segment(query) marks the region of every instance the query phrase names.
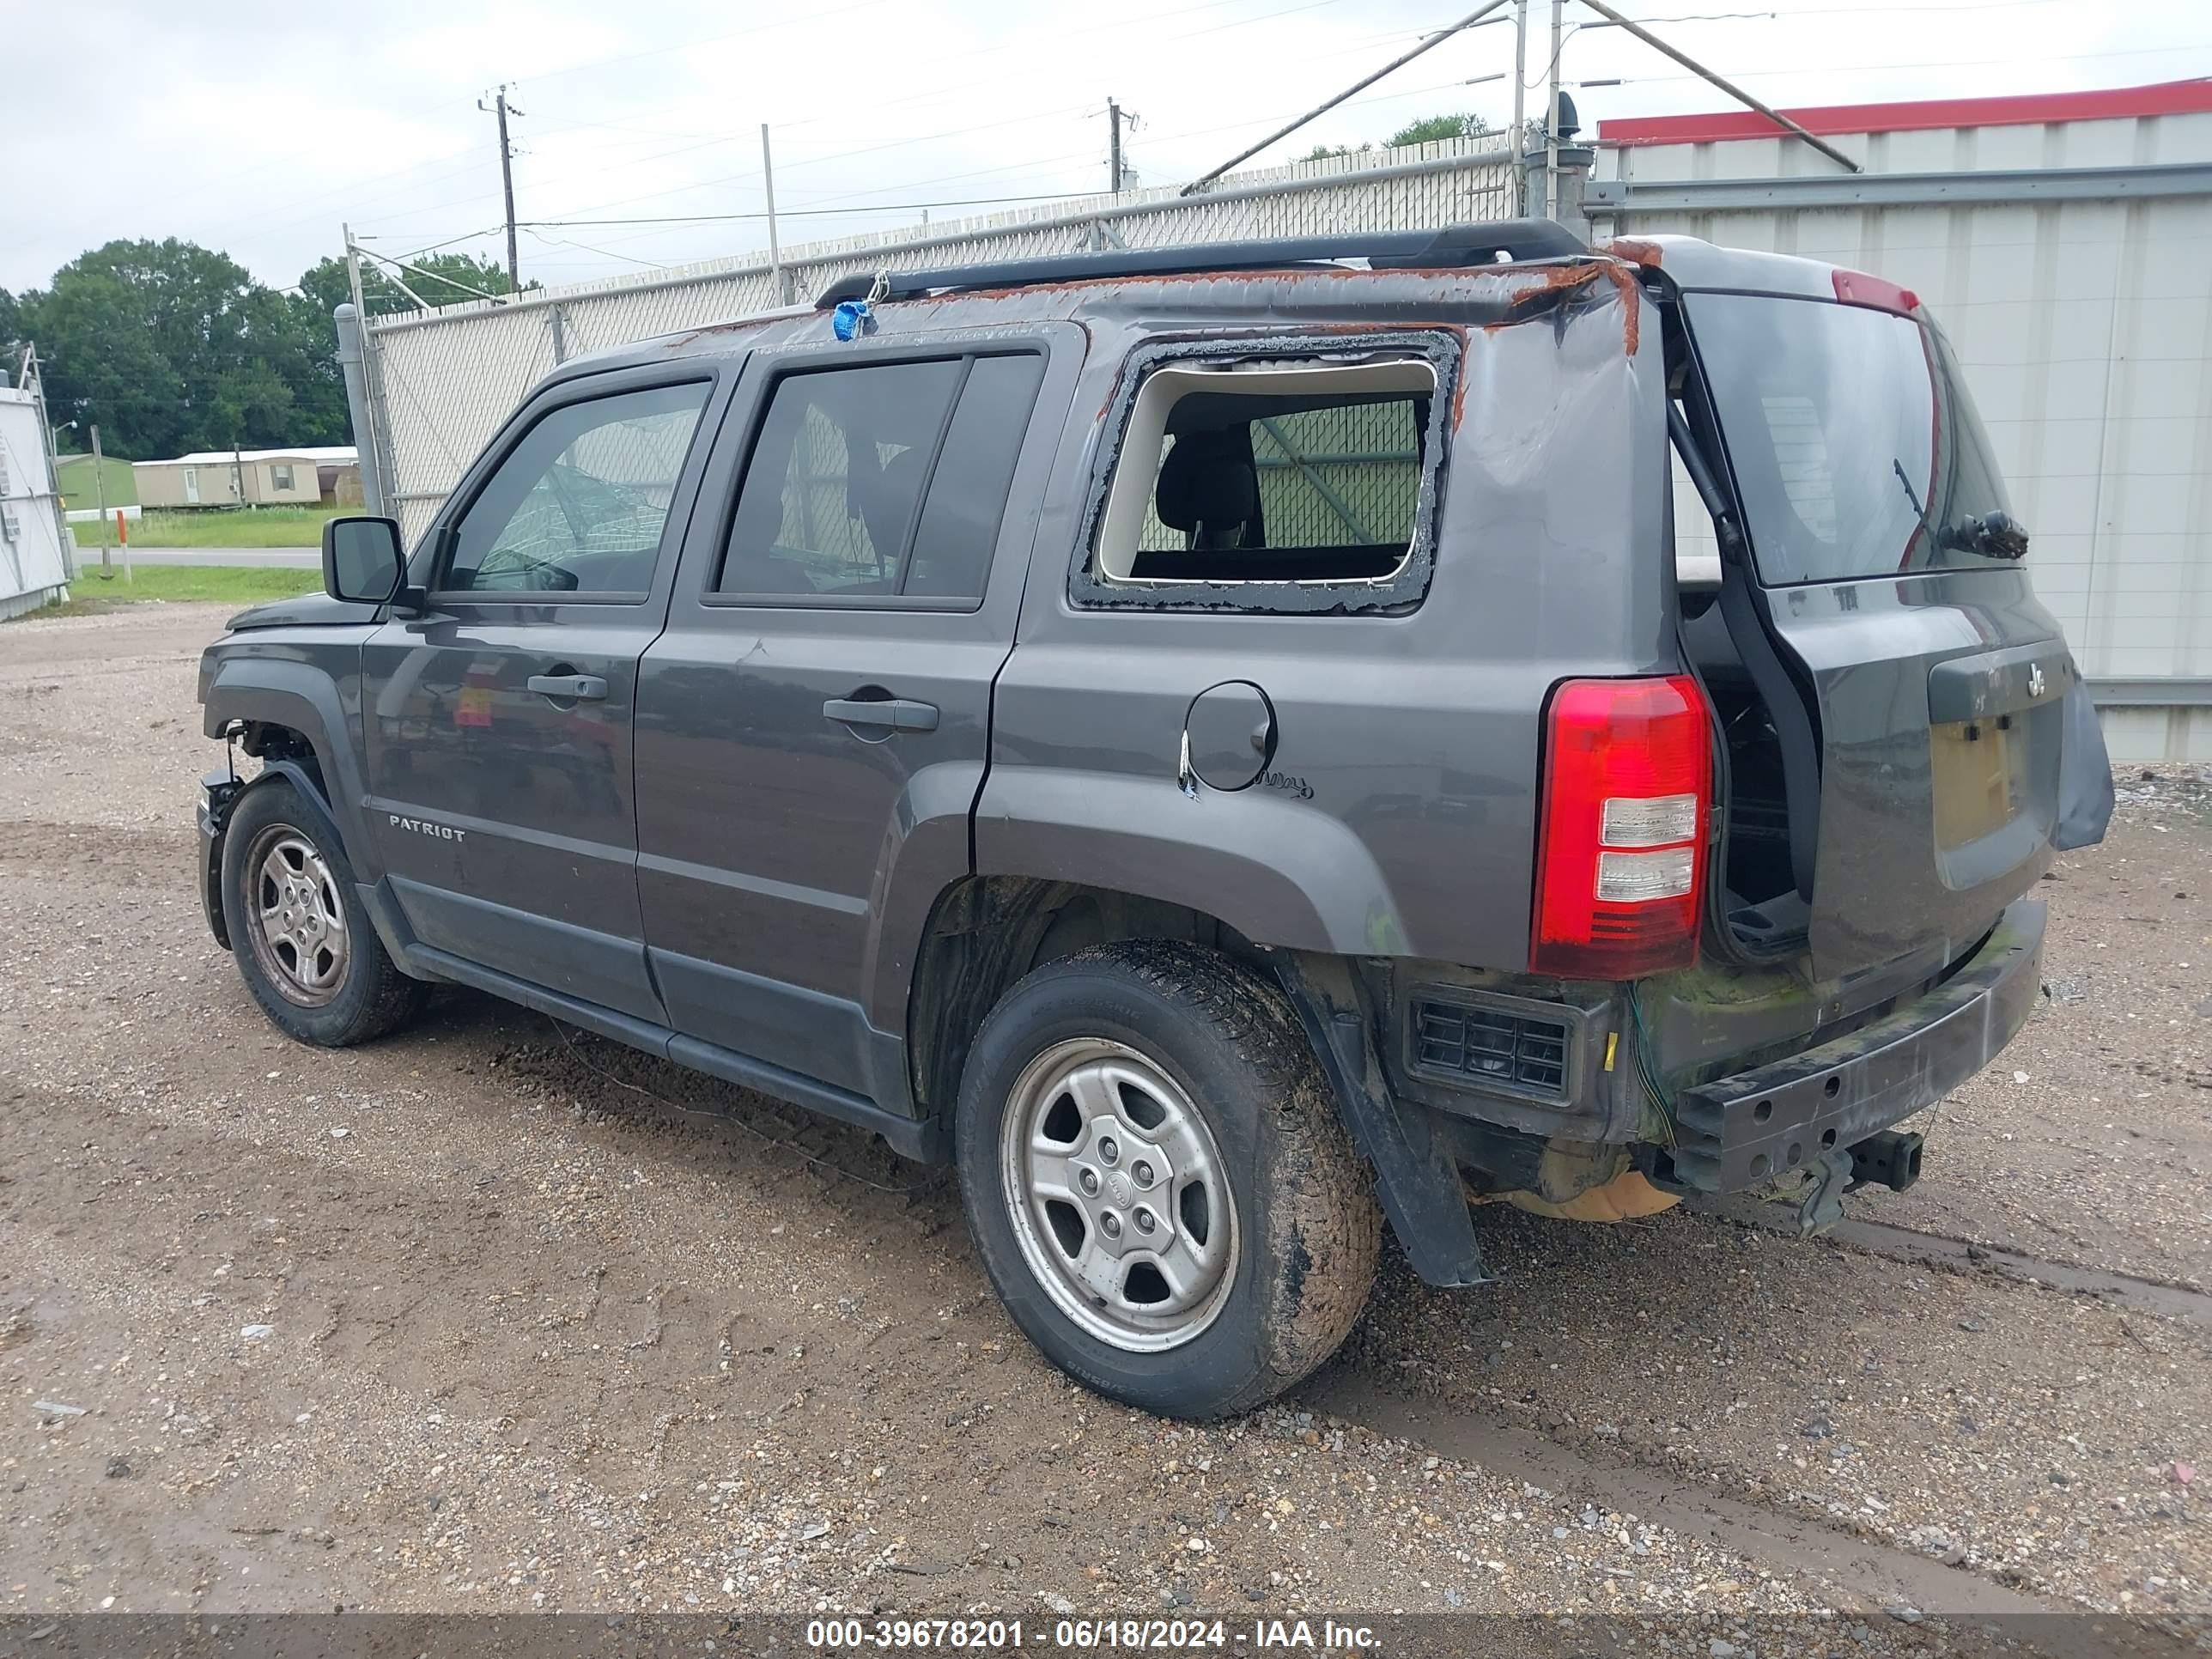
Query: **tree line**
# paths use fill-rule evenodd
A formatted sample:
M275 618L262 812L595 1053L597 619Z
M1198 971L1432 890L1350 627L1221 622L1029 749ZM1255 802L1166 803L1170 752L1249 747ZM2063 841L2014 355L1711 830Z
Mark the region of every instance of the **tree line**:
M344 444L352 441L332 319L334 307L350 297L345 264L338 257L320 259L289 290L270 289L226 254L173 238L160 241L118 240L90 251L57 270L49 286L15 295L0 289L0 344L12 369L21 342L35 343L43 371L49 417L58 427L76 420L77 434L63 434L64 447L86 448L85 428L98 423L106 453L145 460L206 450ZM429 305L447 304L509 290L503 266L450 252L410 261L406 286ZM414 309L414 301L364 260L363 303L372 315Z

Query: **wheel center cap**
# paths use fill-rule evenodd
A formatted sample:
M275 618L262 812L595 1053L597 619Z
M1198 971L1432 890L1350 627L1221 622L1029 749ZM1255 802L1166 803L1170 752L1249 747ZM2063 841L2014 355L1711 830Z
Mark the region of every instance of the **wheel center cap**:
M1129 1203L1134 1193L1133 1186L1127 1175L1115 1170L1107 1174L1105 1184L1108 1195L1116 1206L1123 1206Z

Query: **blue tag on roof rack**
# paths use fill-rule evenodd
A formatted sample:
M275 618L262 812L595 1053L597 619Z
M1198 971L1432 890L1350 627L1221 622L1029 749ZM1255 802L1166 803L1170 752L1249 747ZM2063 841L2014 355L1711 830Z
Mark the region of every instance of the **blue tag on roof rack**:
M833 313L832 326L835 336L840 342L850 342L861 333L873 331L871 305L866 301L847 300L836 304Z

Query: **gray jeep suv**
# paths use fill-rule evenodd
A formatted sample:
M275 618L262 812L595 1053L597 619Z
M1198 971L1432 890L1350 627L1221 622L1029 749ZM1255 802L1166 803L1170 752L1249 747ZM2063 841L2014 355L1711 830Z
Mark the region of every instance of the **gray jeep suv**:
M1322 1363L1358 1319L1388 1221L1416 1271L1446 1285L1486 1279L1472 1202L1609 1220L1722 1192L1787 1202L1814 1231L1851 1186L1915 1179L1921 1137L1897 1127L1990 1060L2032 1009L2045 915L2027 896L2058 848L2100 838L2111 801L2102 740L1943 332L1910 293L1869 276L1678 239L1589 250L1553 224L1126 252L857 279L805 307L646 342L563 365L515 411L409 555L387 519L330 526L324 595L245 613L202 661L204 727L263 763L207 781L202 883L210 923L270 1017L303 1042L349 1045L395 1030L439 981L465 985L877 1133L904 1155L957 1163L980 1257L1016 1322L1060 1366L1102 1393L1164 1413L1212 1416L1267 1400Z

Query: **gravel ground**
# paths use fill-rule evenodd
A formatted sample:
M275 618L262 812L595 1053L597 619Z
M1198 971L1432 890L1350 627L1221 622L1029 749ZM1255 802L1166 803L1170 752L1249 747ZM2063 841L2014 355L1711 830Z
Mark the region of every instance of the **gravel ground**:
M1499 1285L1473 1293L1429 1291L1392 1254L1372 1313L1340 1364L1285 1406L1202 1430L1139 1417L1080 1392L1038 1360L999 1311L969 1247L952 1185L845 1132L483 998L453 993L416 1031L336 1055L291 1045L261 1018L203 927L191 884L191 784L217 752L199 736L192 665L221 610L149 608L0 629L0 1012L11 1053L0 1096L0 1611L269 1609L1213 1613L1238 1620L1347 1608L1657 1615L1697 1654L1846 1638L1856 1651L1928 1645L1931 1615L2119 1608L2182 1622L2212 1613L2212 1534L2193 1468L2212 1446L2212 1326L1973 1269L1950 1272L1680 1212L1615 1230L1482 1213ZM2110 843L2056 872L2049 1001L2001 1066L1946 1104L1915 1193L1854 1200L1854 1214L2172 1285L2203 1286L2212 1251L2207 1193L2212 794L2200 778L2134 781Z

